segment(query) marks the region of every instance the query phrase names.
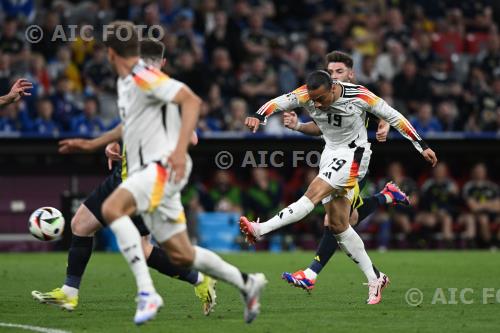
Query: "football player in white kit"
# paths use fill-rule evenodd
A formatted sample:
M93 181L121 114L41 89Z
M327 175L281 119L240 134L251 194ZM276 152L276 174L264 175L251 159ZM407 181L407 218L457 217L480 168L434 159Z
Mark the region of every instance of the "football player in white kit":
M187 235L185 214L180 199L180 190L186 185L193 164L187 153L187 148L198 119L201 101L186 85L167 76L159 70L147 65L139 58L139 38L132 22L116 21L111 24L111 34L107 35L108 59L119 77L117 82L118 94L118 105L123 125L123 142L127 152L126 159L129 176L105 201L102 208L103 217L115 234L121 251L134 274L138 286L137 309L133 322L140 324L152 319L163 305L163 300L154 287L142 252L140 235L130 219L130 215L141 214L147 227L158 242L167 253L172 263L182 266L191 267L218 279L232 284L240 290L245 304L244 311L244 318L247 323L253 322L260 310L259 298L262 290L267 282L263 274L245 274L226 262L213 252L196 246L192 246ZM174 128L167 126L173 114L162 110L161 106L170 102L178 104L182 111L182 124Z
M365 175L368 169L371 153L370 144L367 140L367 131L365 126L366 112L372 113L379 118L384 120L397 129L403 136L412 141L415 147L432 166L436 165L437 159L435 154L420 137L405 117L363 86L331 80L329 72L319 70L311 73L307 78L306 84L290 93L280 96L264 104L255 115L246 119L246 125L255 132L261 123L265 124L267 118L277 112L302 107L306 109L323 135L326 144L320 160L319 174L310 184L304 196L281 211L274 217L264 223L250 222L244 215L240 219L240 227L250 243L256 242L263 235L289 224L299 221L311 212L318 203L322 202L326 211L329 225L343 251L358 264L368 280L369 292L367 304L376 304L380 302L382 288L387 282L387 277L384 273L378 278L360 237L349 224L349 214L355 186Z

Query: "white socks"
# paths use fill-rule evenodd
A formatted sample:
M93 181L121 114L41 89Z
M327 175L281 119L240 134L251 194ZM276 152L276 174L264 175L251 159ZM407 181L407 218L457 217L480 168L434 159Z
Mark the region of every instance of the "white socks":
M139 292L142 291L151 292L155 292L143 252L140 235L129 216L122 216L111 223L110 227L116 237L120 249L135 276Z
M63 285L61 289L69 298L72 298L78 296L79 290L79 289L65 285Z
M195 258L193 264L193 268L213 277L217 279L225 281L234 285L242 291L245 291L245 283L241 272L234 266L226 262L216 254L206 249L194 245L195 253Z
M371 260L365 250L364 244L362 240L353 228L349 225L348 229L341 233L335 235L339 245L347 256L348 256L358 265L365 275L368 281L369 282L377 279Z
M299 221L309 214L313 210L315 206L311 200L305 196L302 196L299 200L293 203L281 211L275 216L269 220L263 223L259 223L258 228L256 228L256 232L261 236L280 228L289 224Z
M317 278L317 273L312 270L313 269L307 268L304 270L304 274L307 279L314 280Z

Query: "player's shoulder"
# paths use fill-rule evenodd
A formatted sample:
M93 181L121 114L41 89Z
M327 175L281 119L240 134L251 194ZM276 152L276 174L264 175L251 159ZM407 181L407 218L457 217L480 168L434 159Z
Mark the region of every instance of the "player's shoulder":
M349 98L349 97L354 98L358 97L358 95L363 94L368 94L376 96L369 89L362 85L351 83L338 81L338 83L342 88L342 97Z
M308 93L307 84L306 86L305 84L301 86L292 91L293 94L295 94L299 101L299 103L305 103L310 100L310 98Z
M168 75L164 73L160 70L152 66L150 66L141 61L132 69L132 76L135 83L141 89L146 91L151 90L170 79Z
M344 82L338 82L342 90L340 98L352 99L362 101L370 105L371 106L375 105L379 98L372 92L369 89L362 85Z

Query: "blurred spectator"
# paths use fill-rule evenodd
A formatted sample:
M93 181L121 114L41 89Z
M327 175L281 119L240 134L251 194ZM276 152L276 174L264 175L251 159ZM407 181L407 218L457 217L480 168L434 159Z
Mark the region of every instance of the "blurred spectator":
M87 61L83 69L83 77L85 81L85 91L88 93L98 94L104 91L113 92L114 94L115 84L115 75L112 70L111 67L107 61L106 54L106 47L102 44L96 44L92 54L92 58Z
M96 97L87 97L84 102L83 113L82 115L73 118L71 122L71 131L76 134L80 136L97 136L106 129L98 116L99 109L98 106L98 101Z
M375 64L374 60L375 60L373 56L365 55L362 59L362 64L359 72L356 73L356 81L360 84L365 86L369 89L372 90L379 80L379 73L375 69Z
M440 123L440 124L444 131L455 131L459 130L458 117L458 112L457 108L455 104L449 101L444 101L439 103L437 109L437 117Z
M433 99L433 102L436 103L440 102L446 99L459 98L461 95L461 87L459 83L450 75L447 62L442 58L437 58L435 62L433 63L432 68L430 75L430 86Z
M46 95L50 93L51 85L50 78L47 70L47 66L45 60L41 54L36 54L36 53L32 55L31 66L31 75L33 79L35 85L39 85L39 89L40 89L37 93L41 95Z
M421 32L417 35L415 39L415 45L411 54L411 56L415 61L416 65L419 70L419 74L424 75L428 75L429 73L430 64L434 63L436 61L437 55L431 47L432 46L430 34Z
M80 110L77 108L75 95L71 92L71 82L66 76L62 76L57 79L56 84L56 89L53 95L49 96L52 102L54 107L54 119L56 120L63 130L69 130L71 121L72 118L77 116L80 114Z
M498 185L491 181L488 176L486 167L484 163L478 163L473 168L471 174L471 179L463 186L462 196L466 203L470 213L466 215L468 219L472 219L472 223L477 222L478 229L482 247L500 246L500 230L498 226L500 222L499 218L500 208L500 194ZM498 230L495 241L492 235L492 230L496 226Z
M175 31L177 38L177 47L182 51L188 52L193 55L194 59L197 61L201 61L203 58L203 51L204 39L202 35L196 33L194 29L194 14L192 10L188 9L182 9L176 17Z
M76 39L71 43L70 47L72 52L74 62L80 69L86 61L92 56L94 52L95 40L93 37L93 30L85 27L89 26L88 22L83 22L76 33Z
M7 133L19 133L23 131L27 132L31 130L32 122L29 116L26 111L20 108L21 103L12 103L0 109L0 132Z
M46 98L42 98L37 101L37 114L38 116L33 123L32 132L39 135L48 136L55 136L59 134L60 129L57 123L53 120L54 109L53 105L50 99Z
M229 54L228 50L223 48L216 48L213 53L212 67L210 76L212 82L216 83L219 87L221 92L222 98L227 101L238 94L238 81L234 73L234 69Z
M53 38L56 34L57 27L61 24L58 13L53 11L47 10L44 14L41 26L43 34L41 40L37 43L32 44L31 47L34 52L41 53L45 58L47 62L51 62L55 57L57 53L59 48L64 44L61 38Z
M294 90L301 84L298 80L296 75L292 64L289 59L286 48L286 40L283 36L283 38L273 39L271 42L271 56L267 62L270 67L272 67L273 71L276 73L278 86L278 94L283 94Z
M208 132L221 131L222 129L222 124L220 120L210 113L210 105L206 102L202 102L200 110L200 117L198 121L198 125L197 132L199 134L204 132Z
M419 102L421 101L429 96L429 88L428 90L429 83L427 79L422 75L418 73L415 61L409 57L404 63L403 67L401 72L395 76L393 80L394 92L395 97L401 101L407 103L405 108L410 114L416 112Z
M243 31L241 35L241 39L246 53L250 58L259 56L265 56L269 54L270 43L272 36L270 32L264 29L264 17L261 11L255 10L252 14L248 19L248 28Z
M198 65L196 61L195 57L193 53L189 51L184 51L177 57L177 72L175 77L189 86L194 92L203 97L207 95L208 89L209 80L199 79L206 77L207 74L204 68Z
M6 19L3 25L2 33L0 39L0 51L7 53L16 54L20 53L23 48L25 43L22 38L18 35L20 26L19 28L18 22L15 18L11 17Z
M10 64L11 62L11 57L9 54L3 53L0 52L0 95L4 95L8 93L10 91L11 81L11 76L12 76Z
M433 176L422 185L421 192L420 208L423 210L417 215L416 220L421 227L423 238L429 240L434 230L440 230L443 241L444 240L446 247L451 248L455 239L453 228L453 219L458 212L458 198L459 190L457 184L449 177L447 165L443 162L439 162L433 170Z
M480 63L483 70L490 75L500 75L500 38L498 33L491 33L487 45L487 50L480 54L478 58Z
M442 127L438 120L433 116L432 105L428 102L424 102L419 105L418 110L416 116L411 118L411 123L415 130L419 133L425 134L431 132L442 132Z
M319 69L324 69L325 65L325 57L328 52L328 46L325 40L320 37L316 36L311 36L308 40L307 46L308 48L308 56L306 64L306 69L308 72L313 71Z
M401 11L397 8L391 8L387 13L387 28L384 34L384 40L389 40L393 39L401 43L406 47L410 45L411 34L408 28L404 23L404 20Z
M217 0L203 0L199 5L195 13L195 29L197 32L206 36L210 34L215 28L216 22L215 24L216 19L215 19L217 7Z
M242 53L242 47L238 28L228 23L227 15L224 11L220 10L214 13L214 27L208 35L206 39L206 48L209 59L215 59L214 51L223 48L228 51L231 57L233 63L237 64L241 61Z
M245 126L245 120L248 115L247 105L244 99L238 98L234 98L230 101L229 108L229 114L226 119L226 123L228 124L227 130L232 131L245 132L250 130Z
M478 97L478 102L476 106L476 110L478 111L478 121L481 125L482 128L490 126L496 122L496 113L498 108L500 108L500 74L494 78L491 86L491 90L486 92Z
M258 57L253 60L249 69L241 75L240 82L240 91L243 96L247 98L251 109L256 111L262 105L270 99L276 96L278 90L275 73L273 72L272 68L267 68L264 58Z
M69 81L69 90L78 93L82 91L82 82L79 69L71 60L71 49L68 47L61 47L57 53L57 59L49 64L48 68L48 72L51 79L55 80L60 77L65 76Z
M23 18L26 22L30 22L34 19L35 13L35 0L26 0L22 1L14 0L0 0L1 6L7 17L14 17Z
M208 192L208 197L210 198L212 210L230 212L237 212L241 214L242 211L241 206L241 194L239 186L235 186L235 181L233 180L233 176L228 170L217 170L214 176L214 182Z
M262 221L270 218L280 210L282 206L282 187L279 181L272 179L269 173L269 169L263 168L253 168L251 171L251 177L252 181L247 190L243 192L242 197L243 207L245 212L250 220L255 220L259 217Z
M403 46L400 42L391 39L386 42L386 51L378 55L375 62L375 67L378 75L388 80L392 80L396 74L398 74L400 71L406 58Z

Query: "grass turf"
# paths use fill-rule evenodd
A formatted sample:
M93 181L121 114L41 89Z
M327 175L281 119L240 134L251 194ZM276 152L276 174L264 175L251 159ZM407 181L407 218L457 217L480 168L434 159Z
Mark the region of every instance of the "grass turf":
M364 277L357 267L342 254L337 254L321 274L316 287L310 295L303 291L286 285L280 278L281 271L293 271L309 263L313 253L296 252L282 254L260 253L233 254L222 256L246 271L263 271L269 282L262 299L262 313L251 326L243 323L241 298L235 289L223 283L218 283L218 306L209 318L202 316L200 305L192 287L185 283L167 278L154 271L153 276L158 290L164 297L166 305L154 321L138 328L133 325L135 283L122 257L118 254L93 254L81 287L79 307L71 314L52 306L40 304L31 299L30 290L46 291L60 286L64 278L66 254L0 254L0 322L40 326L78 332L269 332L435 332L443 330L449 332L494 332L500 325L500 254L485 252L407 252L371 253L372 259L391 278L392 283L384 293L383 302L375 306L364 305L368 288L362 285ZM422 304L416 307L409 306L405 300L405 294L409 288L420 288L424 297ZM464 288L472 288L465 295L465 300L474 304L462 304L459 291ZM454 302L449 288L459 288L454 299L460 304L443 304L444 300ZM494 288L493 297L483 298L483 288ZM0 332L27 332L23 330L0 327Z

